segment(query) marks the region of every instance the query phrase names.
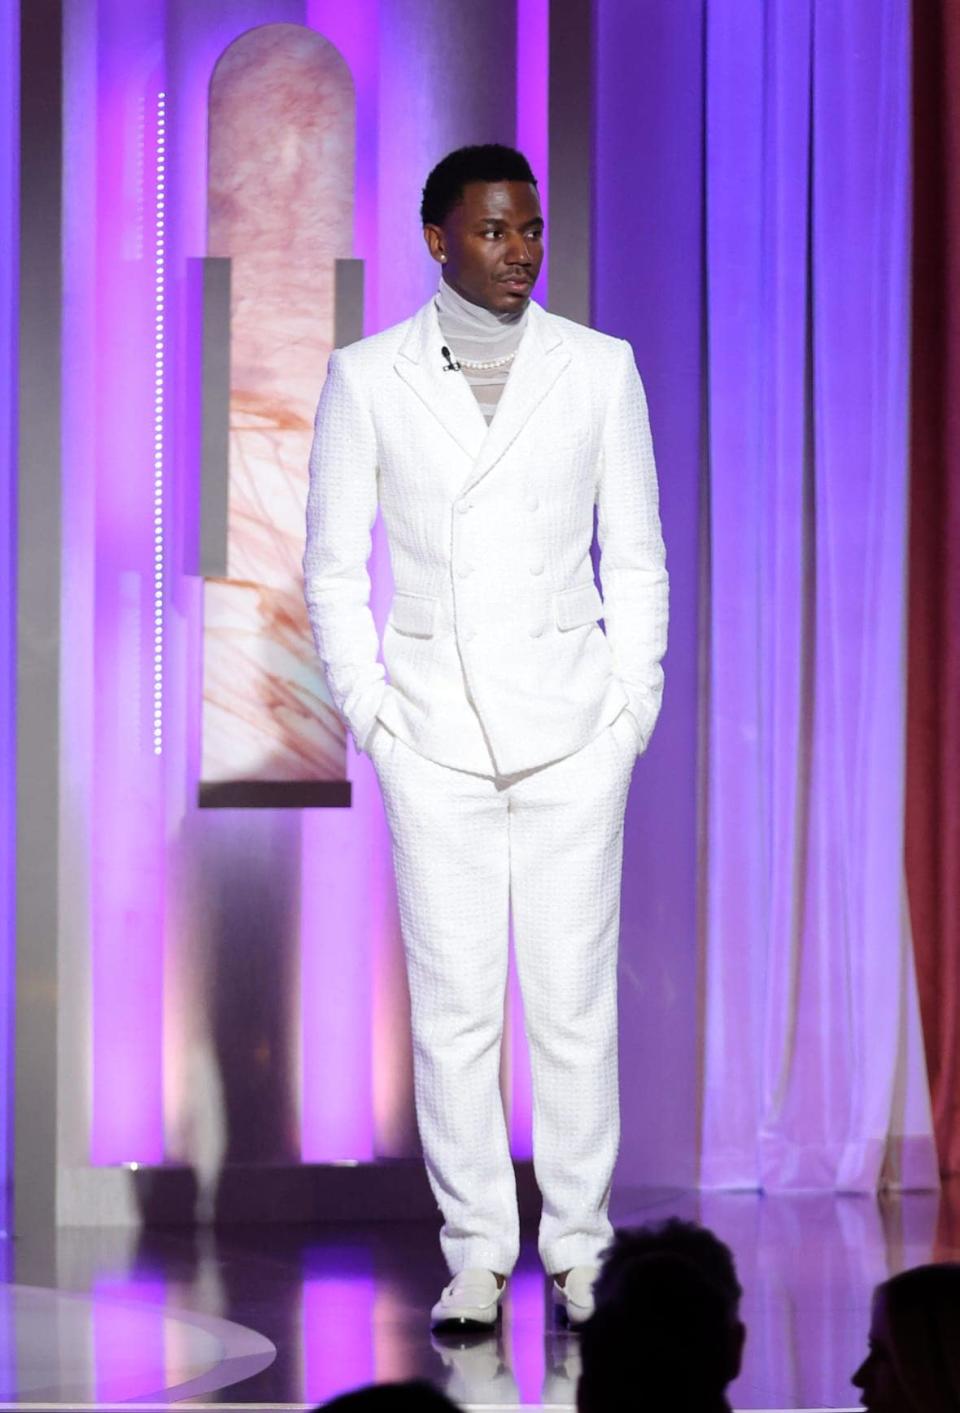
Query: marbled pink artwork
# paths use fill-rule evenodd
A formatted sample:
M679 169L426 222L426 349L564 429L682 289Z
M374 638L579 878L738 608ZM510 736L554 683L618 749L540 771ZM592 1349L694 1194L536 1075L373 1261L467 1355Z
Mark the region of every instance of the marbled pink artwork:
M307 628L305 648L303 601L298 591L236 580L207 579L205 586L204 759L208 779L291 781L342 778L344 731L327 698L322 677L310 655L314 652ZM330 763L340 766L336 773Z
M329 696L313 646L302 591L301 559L313 418L334 337L334 260L352 255L354 172L354 93L350 74L339 52L316 32L295 24L269 24L248 31L224 51L210 85L208 208L208 253L232 261L230 445L227 578L205 582L202 782L331 780L345 777L345 734Z

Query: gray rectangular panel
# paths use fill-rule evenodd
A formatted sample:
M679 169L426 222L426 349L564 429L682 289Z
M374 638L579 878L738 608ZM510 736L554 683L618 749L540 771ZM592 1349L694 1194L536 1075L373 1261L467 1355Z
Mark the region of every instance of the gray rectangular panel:
M227 571L229 484L231 262L226 257L203 257L191 261L193 279L199 279L202 328L200 347L200 470L199 573L206 577L226 577Z
M548 270L549 303L551 311L585 325L589 324L591 315L591 254L593 62L593 0L554 0L550 5L549 34L549 215Z
M351 258L336 260L335 265L335 316L334 347L339 348L359 340L363 335L364 295L364 260Z
M59 770L61 537L61 303L62 15L59 0L25 0L21 7L21 136L17 570L17 705L16 1008L14 1065L14 1229L17 1237L36 1236L54 1228L57 1166L58 913Z

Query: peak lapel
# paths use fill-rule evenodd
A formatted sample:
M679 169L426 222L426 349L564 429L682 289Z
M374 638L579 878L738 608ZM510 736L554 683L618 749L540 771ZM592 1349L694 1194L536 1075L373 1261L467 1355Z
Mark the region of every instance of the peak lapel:
M444 342L432 297L413 318L410 329L396 356L395 365L397 372L474 463L487 435L487 427L474 395L462 374L445 370L440 350Z
M527 326L485 439L479 448L474 467L462 487L461 495L474 487L500 460L570 361L570 348L552 325L549 315L538 305L531 301Z

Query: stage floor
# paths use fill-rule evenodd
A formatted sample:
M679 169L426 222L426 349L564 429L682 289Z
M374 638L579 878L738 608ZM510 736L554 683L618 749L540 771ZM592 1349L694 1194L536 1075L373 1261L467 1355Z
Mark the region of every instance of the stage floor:
M529 1233L506 1300L501 1333L483 1340L443 1342L431 1336L426 1315L445 1278L433 1226L410 1222L356 1226L172 1229L133 1233L119 1229L64 1229L44 1247L21 1241L3 1246L7 1280L0 1307L0 1408L110 1408L135 1400L140 1407L310 1408L360 1383L425 1375L466 1408L572 1407L579 1365L577 1337L553 1329L533 1233ZM934 1259L960 1259L960 1194L953 1191L882 1198L649 1191L619 1194L613 1211L618 1224L678 1215L704 1221L733 1247L745 1293L743 1313L749 1331L742 1376L731 1391L736 1409L840 1409L860 1406L848 1378L863 1356L872 1286L897 1269Z

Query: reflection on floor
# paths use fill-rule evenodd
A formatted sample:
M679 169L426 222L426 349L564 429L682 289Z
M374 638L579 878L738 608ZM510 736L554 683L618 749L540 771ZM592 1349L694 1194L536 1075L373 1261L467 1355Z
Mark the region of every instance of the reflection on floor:
M532 1232L512 1280L500 1334L482 1341L443 1341L430 1335L425 1315L445 1277L433 1225L404 1224L130 1232L118 1229L62 1230L45 1250L21 1241L1 1248L8 1284L0 1309L0 1407L110 1406L134 1398L140 1406L309 1408L363 1382L426 1375L465 1407L573 1406L578 1372L577 1337L553 1329ZM737 1409L851 1408L858 1403L848 1378L862 1356L872 1287L893 1271L933 1259L960 1259L960 1192L882 1198L661 1192L621 1193L613 1215L624 1225L674 1214L702 1220L733 1246L744 1288L748 1341L743 1374L732 1392Z
M0 1287L0 1328L6 1332L4 1365L0 1370L0 1391L5 1401L78 1405L178 1399L212 1393L258 1372L272 1363L277 1353L272 1343L257 1333L228 1321L192 1314L181 1316L159 1304L119 1299L98 1285L92 1297L15 1284Z

